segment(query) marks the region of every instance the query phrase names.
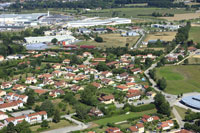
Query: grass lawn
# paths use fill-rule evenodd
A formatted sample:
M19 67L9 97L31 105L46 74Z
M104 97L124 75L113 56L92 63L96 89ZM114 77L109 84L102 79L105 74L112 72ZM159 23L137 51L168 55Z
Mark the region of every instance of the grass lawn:
M131 118L140 117L144 115L145 114L151 114L156 113L156 109L151 110L142 112L135 113L137 112L131 112L128 114L126 114L114 116L107 118L102 119L94 121L93 122L100 125L106 125L108 123L114 123L122 121L124 121Z
M192 27L191 28L189 34L189 40L193 40L195 42L199 43L200 41L200 36L199 38L200 32L200 27L196 26Z
M66 120L62 120L58 123L56 123L50 122L49 125L51 127L46 130L51 130L60 128L73 125L73 124L69 122ZM30 127L33 132L37 132L37 129L40 128L40 125L35 125L37 126L32 126Z
M93 10L86 12L88 13L82 14L84 15L92 17L96 16L103 17L125 17L129 18L133 17L134 18L138 17L143 18L156 18L148 15L151 15L153 12L166 13L179 14L191 12L193 11L187 11L184 9L169 9L165 8L167 9L161 8L113 8L111 9L106 9L95 11L97 10ZM144 16L141 16L142 15Z
M159 39L165 41L171 41L175 38L176 34L176 32L157 32L159 33L149 34L146 36L144 41L147 42L150 40L158 40Z
M164 90L168 93L173 94L177 94L191 92L200 92L200 87L199 89L200 83L199 81L200 77L200 66L194 65L189 65L185 66L169 66L158 68L156 74L158 78L160 78L164 77L167 81L167 88Z
M92 40L87 41L83 41L76 44L79 45L94 45L98 47L104 48L111 47L120 47L118 46L124 47L126 43L129 43L129 47L133 46L139 38L139 36L135 37L123 37L119 34L113 33L115 34L102 34L98 36L102 37L104 42L100 43L97 42Z
M181 117L183 119L184 119L187 111L186 109L176 106L174 106L177 111Z

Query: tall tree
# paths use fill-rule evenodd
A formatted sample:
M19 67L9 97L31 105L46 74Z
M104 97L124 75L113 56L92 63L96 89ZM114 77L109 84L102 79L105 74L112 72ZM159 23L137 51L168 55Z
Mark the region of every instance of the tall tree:
M46 111L49 117L53 115L54 113L54 109L55 111L53 103L49 100L45 100L40 107L41 110Z

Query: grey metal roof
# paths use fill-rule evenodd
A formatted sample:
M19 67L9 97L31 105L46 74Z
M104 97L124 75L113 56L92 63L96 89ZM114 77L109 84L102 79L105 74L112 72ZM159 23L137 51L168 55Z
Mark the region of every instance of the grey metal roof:
M183 102L187 105L195 108L200 109L200 95L195 95L197 96L187 96L182 98L182 102Z

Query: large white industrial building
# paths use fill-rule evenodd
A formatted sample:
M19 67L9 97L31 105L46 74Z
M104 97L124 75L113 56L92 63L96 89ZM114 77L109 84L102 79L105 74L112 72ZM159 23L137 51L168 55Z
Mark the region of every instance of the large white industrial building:
M47 13L34 13L30 14L1 14L0 17L0 23L9 24L24 23L29 23L38 21L41 17L46 16L49 14Z
M75 21L68 22L66 26L69 27L87 27L101 25L112 25L125 24L129 24L131 23L131 19L123 18L112 18L108 19L87 19Z
M55 36L45 36L31 37L26 37L25 39L26 43L30 44L33 43L44 43L42 42L48 43L52 41L52 39L56 38L58 41L66 41L67 40L66 44L67 42L69 44L74 42L78 40L74 37L70 35L57 35Z

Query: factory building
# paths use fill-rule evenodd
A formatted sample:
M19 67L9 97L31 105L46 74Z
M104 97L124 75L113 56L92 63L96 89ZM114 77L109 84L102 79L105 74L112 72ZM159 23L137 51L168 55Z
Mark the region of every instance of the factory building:
M123 24L127 24L131 23L131 19L123 18L117 18L103 19L99 19L93 18L95 19L87 19L75 21L68 22L66 26L69 27L88 27L102 25L114 25Z
M33 43L44 43L42 42L48 43L52 41L52 39L56 38L58 41L58 42L68 40L67 42L70 43L72 43L78 40L74 37L70 35L57 35L55 36L45 36L31 37L26 37L25 39L26 43L30 44Z

